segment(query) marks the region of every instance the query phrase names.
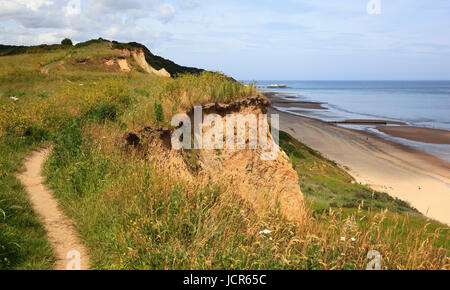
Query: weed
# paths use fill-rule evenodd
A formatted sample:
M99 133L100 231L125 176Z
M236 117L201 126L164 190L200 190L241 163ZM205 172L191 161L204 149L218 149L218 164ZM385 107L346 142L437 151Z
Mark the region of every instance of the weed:
M114 103L107 102L103 102L101 103L96 105L90 108L86 114L87 118L92 118L97 121L103 122L107 120L114 121L116 121L118 114L118 105Z
M155 121L154 119L155 124L160 124L164 122L164 118L162 105L156 101L154 103L154 109Z

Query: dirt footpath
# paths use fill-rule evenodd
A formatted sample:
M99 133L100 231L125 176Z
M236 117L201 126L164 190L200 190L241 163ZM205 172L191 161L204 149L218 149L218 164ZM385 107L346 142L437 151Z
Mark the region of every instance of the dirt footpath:
M17 176L25 186L33 208L37 215L41 218L48 236L48 238L53 247L56 261L54 266L56 270L77 269L89 269L89 258L86 250L81 242L75 229L72 223L59 208L58 204L51 191L43 184L45 179L42 175L42 167L51 149L44 149L34 152L26 158L24 171Z

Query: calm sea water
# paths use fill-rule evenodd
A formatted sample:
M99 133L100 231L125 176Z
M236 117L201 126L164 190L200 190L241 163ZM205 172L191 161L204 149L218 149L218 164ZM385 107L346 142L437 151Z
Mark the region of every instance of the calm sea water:
M257 81L256 84L263 86L271 84L285 84L289 87L282 89L269 89L265 88L261 90L287 93L300 100L326 102L327 111L313 110L303 110L305 115L311 116L328 121L337 121L349 119L377 119L402 121L414 126L417 126L450 130L450 81L294 81L270 80L268 81ZM401 143L426 151L450 162L450 145L439 145L423 144L397 138L391 138ZM366 126L356 126L355 129L370 130L374 131L374 127Z

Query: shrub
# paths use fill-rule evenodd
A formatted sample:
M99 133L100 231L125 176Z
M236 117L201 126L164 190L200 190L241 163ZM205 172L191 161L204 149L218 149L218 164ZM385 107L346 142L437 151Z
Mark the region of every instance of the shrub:
M24 135L29 143L32 144L36 142L40 142L46 140L48 140L50 135L48 131L42 128L37 127L33 126L29 126L25 131Z
M73 46L73 44L71 40L67 38L65 38L65 39L61 41L61 45L66 46Z
M115 103L105 102L90 108L86 115L91 118L97 121L103 121L107 120L114 121L117 119L118 113L118 107Z

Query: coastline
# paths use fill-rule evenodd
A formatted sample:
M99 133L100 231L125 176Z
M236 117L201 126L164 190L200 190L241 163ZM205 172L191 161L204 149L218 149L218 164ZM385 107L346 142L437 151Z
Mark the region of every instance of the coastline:
M331 160L335 161L345 168L358 182L365 184L378 191L384 192L408 202L426 216L446 224L450 226L450 163L429 154L383 138L372 133L346 128L313 118L295 115L271 107L270 111L280 114L280 129L287 132L300 141L318 151ZM276 102L273 97L269 96L272 103Z

